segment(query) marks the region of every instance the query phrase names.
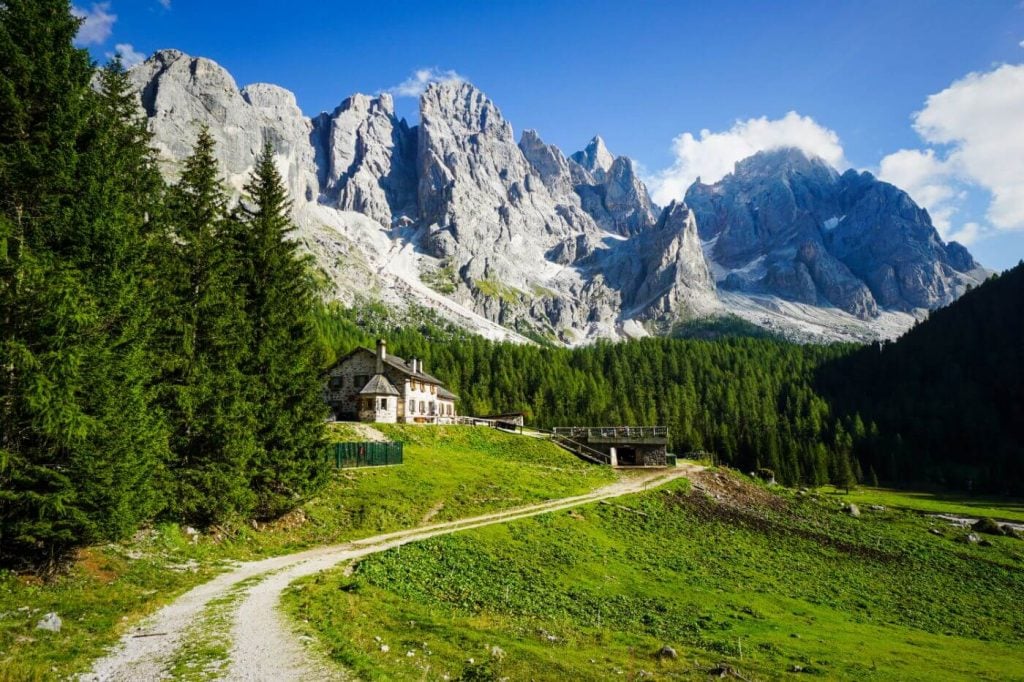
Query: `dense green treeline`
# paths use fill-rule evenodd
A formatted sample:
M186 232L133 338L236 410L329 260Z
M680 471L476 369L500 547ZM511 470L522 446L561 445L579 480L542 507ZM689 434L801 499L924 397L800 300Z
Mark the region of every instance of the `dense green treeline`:
M887 479L905 485L931 483L962 489L1024 495L1024 262L967 293L955 303L937 311L894 343L868 346L822 366L816 385L842 413L858 412L878 425L878 435L859 449L862 461Z
M315 289L306 264L286 235L291 231L286 193L267 147L238 206L230 207L208 134L198 130L196 148L176 185L167 186L158 172L148 130L127 77L118 59L98 72L86 52L71 45L79 25L66 0L11 0L0 4L0 560L53 563L73 546L127 536L143 523L163 515L200 524L237 517L272 516L296 505L323 477L319 460L325 409L320 396L321 351L313 319Z

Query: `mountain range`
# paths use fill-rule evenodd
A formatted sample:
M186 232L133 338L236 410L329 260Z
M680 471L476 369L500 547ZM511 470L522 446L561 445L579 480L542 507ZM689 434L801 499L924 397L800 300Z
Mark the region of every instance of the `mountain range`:
M869 340L896 336L930 311L952 301L988 275L961 244L943 242L927 214L905 192L866 173L838 170L791 147L765 151L737 163L734 172L712 186L696 181L682 200L656 207L629 157L613 155L599 136L569 157L529 129L517 141L512 127L489 97L468 82L455 80L430 84L420 97L417 126L397 117L390 94L349 96L333 111L305 117L292 93L274 85L255 84L240 88L229 73L213 61L165 49L131 70L166 175L173 180L203 125L212 133L225 182L238 195L266 140L272 144L293 200L298 240L312 253L335 298L349 304L378 300L393 306L424 305L460 325L492 338L533 339L575 345L597 339L669 333L677 321L731 314L798 340Z

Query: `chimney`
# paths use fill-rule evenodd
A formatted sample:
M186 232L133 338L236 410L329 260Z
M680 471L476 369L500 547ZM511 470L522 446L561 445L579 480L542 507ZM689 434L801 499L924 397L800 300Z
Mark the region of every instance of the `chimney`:
M384 362L386 355L386 341L382 338L377 341L376 368L376 374L382 374L384 370Z

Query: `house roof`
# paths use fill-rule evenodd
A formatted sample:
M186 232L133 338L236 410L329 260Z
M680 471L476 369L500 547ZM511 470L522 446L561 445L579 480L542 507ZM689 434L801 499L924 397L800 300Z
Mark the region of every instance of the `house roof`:
M360 395L389 395L398 396L399 392L383 374L375 374L369 381L364 388L360 391Z
M413 371L411 364L407 363L405 359L391 354L386 354L384 361L389 366L418 381L440 385L443 383L440 380L433 376L424 372ZM365 347L359 346L340 358L336 364L343 362L357 353L364 352L376 357L375 351Z
M438 386L437 394L438 398L450 400L454 401L458 399L458 396L448 390L442 386Z

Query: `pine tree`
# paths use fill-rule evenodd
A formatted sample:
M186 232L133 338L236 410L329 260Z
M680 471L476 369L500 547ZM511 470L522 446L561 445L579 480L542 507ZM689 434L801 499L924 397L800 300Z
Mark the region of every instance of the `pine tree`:
M164 331L167 364L164 368L165 400L172 429L170 479L174 487L173 510L182 517L197 523L209 523L252 512L254 499L249 488L248 470L256 450L256 418L243 368L248 361L249 328L244 309L244 294L238 287L240 264L236 239L237 227L228 212L228 199L220 183L212 138L205 128L200 132L192 156L186 160L180 181L170 192L169 213L173 242L163 262L163 277L170 295L163 303Z
M326 408L323 400L319 345L312 319L316 288L311 277L308 260L299 256L297 244L288 237L294 228L289 213L291 207L284 184L276 168L272 145L267 144L246 187L237 236L242 263L240 284L246 292L246 309L251 331L251 353L246 364L251 400L256 406L258 451L251 464L251 485L257 496L257 515L273 517L294 507L296 503L322 480L324 469L322 464L323 430Z
M155 196L143 139L128 142L138 129L111 104L111 78L103 76L100 95L90 85L95 71L87 53L71 46L79 25L64 0L12 0L0 4L0 207L0 451L0 547L7 558L54 560L74 544L123 536L156 510L152 484L164 447L159 411L152 409L146 360L147 319L136 281L144 254L147 208Z

